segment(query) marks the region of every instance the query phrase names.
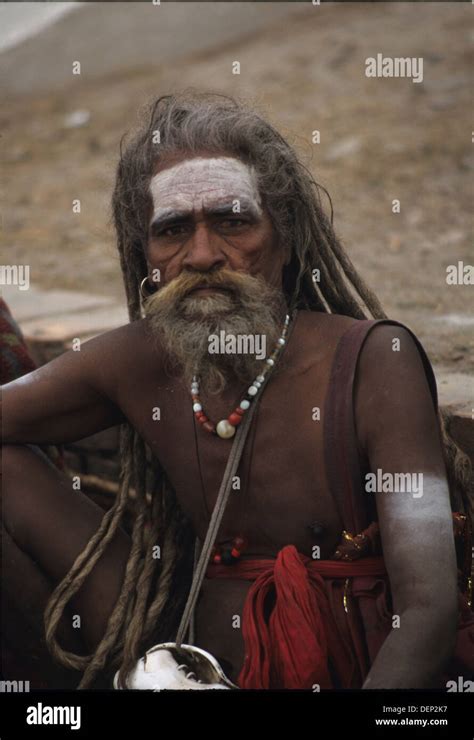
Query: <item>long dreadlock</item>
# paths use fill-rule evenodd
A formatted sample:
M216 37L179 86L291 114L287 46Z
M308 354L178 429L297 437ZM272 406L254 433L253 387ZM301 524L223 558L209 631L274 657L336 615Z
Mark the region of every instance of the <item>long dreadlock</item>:
M357 318L386 318L379 301L359 276L334 231L332 205L329 195L315 180L288 143L256 110L233 98L216 93L189 91L162 96L145 106L143 119L124 150L122 138L112 202L112 212L131 323L141 318L140 283L147 274L145 252L151 203L149 184L156 168L166 157L181 152L191 156L203 151L234 156L255 167L259 188L281 246L291 244L291 259L284 269L283 287L290 310L297 308L340 314ZM121 428L120 455L122 463L118 496L112 508L105 514L98 530L52 595L45 611L45 624L47 644L54 657L65 666L84 671L78 688L87 688L106 667L120 668L119 680L123 682L139 657L152 642L173 639L173 631L189 587L192 565L192 530L177 504L176 496L151 452L134 428L127 424ZM55 639L55 632L65 606L80 587L112 539L123 517L132 486L136 493L136 511L132 534L132 546L120 595L109 619L105 634L93 655L79 656L63 650ZM462 501L456 500L456 508L469 510L466 493L472 481L469 460L448 436L446 418L439 414L452 495L462 495ZM327 196L331 207L330 219L323 211L321 192ZM152 557L152 549L159 544L162 557L158 561ZM151 504L147 503L147 487L152 489ZM319 281L312 279L315 267L320 273Z

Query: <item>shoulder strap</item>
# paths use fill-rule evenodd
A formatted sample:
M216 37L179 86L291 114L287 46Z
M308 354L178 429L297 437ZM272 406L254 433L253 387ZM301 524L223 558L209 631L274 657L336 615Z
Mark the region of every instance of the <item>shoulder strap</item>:
M361 320L351 326L341 337L336 349L332 366L324 410L324 457L328 484L339 511L345 530L354 534L360 532L368 526L373 518L368 508L368 502L363 491L363 476L368 470L368 461L359 449L356 433L353 402L353 390L359 356L363 345L370 331L378 324L389 324L402 327L410 333L420 353L436 412L438 407L436 382L431 364L421 343L410 329L398 321L387 319Z

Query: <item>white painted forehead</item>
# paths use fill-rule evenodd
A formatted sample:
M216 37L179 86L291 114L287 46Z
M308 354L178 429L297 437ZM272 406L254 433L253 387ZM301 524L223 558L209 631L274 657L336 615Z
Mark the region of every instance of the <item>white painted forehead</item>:
M248 165L236 158L223 156L214 158L197 157L185 160L153 176L150 183L150 189L154 204L154 215L161 211L172 207L177 208L193 208L200 204L208 202L218 202L223 199L244 197L251 201L257 209L261 212L261 200L258 188L256 171L254 167Z

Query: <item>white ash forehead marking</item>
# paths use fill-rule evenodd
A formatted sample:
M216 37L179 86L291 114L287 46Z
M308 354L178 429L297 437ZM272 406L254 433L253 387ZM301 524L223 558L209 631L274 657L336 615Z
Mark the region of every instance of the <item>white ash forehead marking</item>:
M150 188L154 204L153 220L166 214L171 210L193 210L203 206L208 207L227 201L245 199L253 205L255 210L261 215L262 207L255 170L239 160L231 157L207 158L196 157L190 160L186 160L156 175L151 179Z

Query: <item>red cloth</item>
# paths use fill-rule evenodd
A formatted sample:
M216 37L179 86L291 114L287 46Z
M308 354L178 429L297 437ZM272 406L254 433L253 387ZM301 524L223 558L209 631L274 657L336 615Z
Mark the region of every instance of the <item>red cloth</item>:
M383 557L367 557L357 561L345 562L328 560L318 561L299 553L292 544L281 549L275 559L249 560L242 559L230 566L210 564L205 575L211 578L235 578L255 581L249 590L244 606L242 625L245 648L245 661L237 682L240 688L249 689L286 688L291 689L308 689L317 683L321 689L353 686L361 681L357 655L361 646L354 646L353 640L341 631L341 624L334 616L334 605L327 587L334 578L345 585L345 579L356 576L373 582L375 576L387 576ZM345 612L343 601L343 589L337 591L337 607ZM349 591L349 613L352 613L351 596Z

